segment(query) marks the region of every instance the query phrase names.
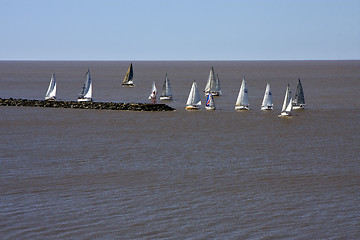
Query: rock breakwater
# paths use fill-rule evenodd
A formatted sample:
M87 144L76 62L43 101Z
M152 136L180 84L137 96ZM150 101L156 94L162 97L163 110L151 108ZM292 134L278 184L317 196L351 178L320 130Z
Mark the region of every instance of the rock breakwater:
M119 110L142 111L174 111L175 109L165 104L136 103L126 103L104 102L86 102L64 101L51 101L39 100L17 99L4 99L0 98L0 106L9 106L32 107L38 107L61 108L86 109L111 110Z

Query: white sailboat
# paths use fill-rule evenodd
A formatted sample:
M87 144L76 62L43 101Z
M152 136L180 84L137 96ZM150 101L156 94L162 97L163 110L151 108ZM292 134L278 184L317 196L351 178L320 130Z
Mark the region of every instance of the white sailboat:
M295 96L293 102L292 100L293 109L304 109L306 104L305 105L305 101L303 89L300 79L299 79Z
M89 69L88 69L85 76L85 81L83 85L82 89L78 97L78 102L87 101L92 101L92 82Z
M135 86L133 80L133 68L132 63L131 63L126 74L122 83L123 87L124 86L134 87Z
M207 96L207 98L205 108L207 110L214 110L216 109L215 104L212 93L210 92Z
M148 98L150 100L156 101L157 89L154 81L153 80L151 93Z
M242 82L237 99L235 106L235 110L249 110L248 89L247 91L247 88L245 78L243 78Z
M221 95L221 89L220 82L218 77L219 76L215 77L215 73L213 67L211 67L207 83L206 84L204 92L205 92L205 95L207 95L210 93L212 93L213 96L217 96Z
M263 99L262 103L261 110L273 110L273 104L272 95L270 87L270 85L271 84L267 83Z
M192 84L192 85L186 104L186 109L189 110L197 110L200 108L201 104L201 100L196 81L195 80Z
M292 112L292 99L291 92L289 84L288 84L286 89L285 98L284 96L284 101L283 103L281 112L279 116L282 117L291 116Z
M160 98L160 100L172 100L173 98L172 90L171 87L170 82L166 73L165 80L163 85L162 92Z
M49 85L48 89L45 96L45 100L55 100L56 98L56 82L55 73L52 73L51 79Z

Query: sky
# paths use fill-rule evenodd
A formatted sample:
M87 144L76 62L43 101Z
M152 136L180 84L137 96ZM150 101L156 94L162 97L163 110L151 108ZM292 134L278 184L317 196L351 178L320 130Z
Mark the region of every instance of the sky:
M360 59L360 0L0 0L0 60L337 60Z

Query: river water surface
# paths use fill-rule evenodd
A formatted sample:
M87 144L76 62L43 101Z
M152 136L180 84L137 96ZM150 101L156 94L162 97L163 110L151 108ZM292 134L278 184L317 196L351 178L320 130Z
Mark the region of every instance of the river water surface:
M14 62L1 61L0 66L0 98L44 99L52 71L56 73L58 88L57 99L74 100L80 92L86 70L90 69L93 82L93 96L95 101L146 102L151 90L151 85L154 80L160 92L166 72L173 87L174 101L166 103L178 110L171 112L142 112L16 107L0 107L0 234L2 239L278 239L360 239L360 101L360 61L268 61L190 62L133 62L135 88L125 88L120 86L130 62ZM189 112L184 109L192 81L196 80L202 93L211 67L219 74L223 95L214 99L218 110ZM288 82L294 95L298 78L302 78L307 110L294 111L294 116L286 119L278 117ZM247 81L251 111L235 113L234 106L243 76ZM267 81L271 85L275 109L271 112L259 111Z

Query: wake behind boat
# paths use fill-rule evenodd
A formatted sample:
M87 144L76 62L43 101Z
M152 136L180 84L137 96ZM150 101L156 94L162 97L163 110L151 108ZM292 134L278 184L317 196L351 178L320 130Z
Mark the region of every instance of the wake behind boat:
M162 92L160 98L160 100L172 100L173 98L172 90L170 82L166 73L165 80L163 85Z
M45 96L45 100L55 100L56 98L56 82L55 73L52 73L51 79L49 85L48 89Z
M78 102L87 101L92 101L92 82L89 69L88 69L85 76L85 81L83 85L82 89L78 97Z
M126 74L122 83L123 87L124 86L134 87L135 86L133 80L133 68L132 63L131 63Z
M289 84L288 83L286 90L283 105L282 104L282 109L280 115L277 116L281 117L285 117L293 115L292 114L292 99L291 92Z
M266 111L267 110L273 110L273 104L272 95L270 87L270 85L271 84L267 83L263 99L261 109L262 110Z
M195 80L192 84L192 85L186 104L186 108L184 109L191 110L197 110L200 108L201 104L201 100L196 81Z
M235 106L235 110L249 110L248 89L247 91L247 88L245 78L243 78L242 82L237 99Z
M301 82L299 78L296 92L293 102L292 100L293 109L304 109L306 104L305 103L303 88Z

